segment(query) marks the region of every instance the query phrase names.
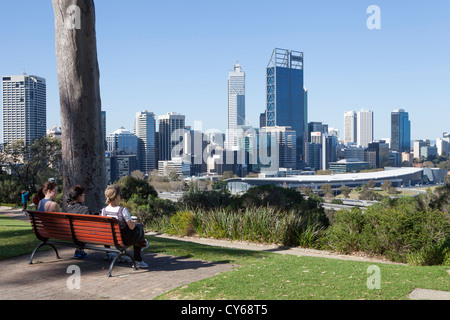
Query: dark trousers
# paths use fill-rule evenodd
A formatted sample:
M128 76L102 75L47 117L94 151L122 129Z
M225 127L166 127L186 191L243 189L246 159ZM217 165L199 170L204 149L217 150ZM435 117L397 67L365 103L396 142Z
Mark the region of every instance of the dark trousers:
M142 249L145 245L146 244L141 244L143 245L135 245L133 246L134 254L134 259L137 261L141 262L143 260L142 257L141 253ZM103 246L106 248L110 248L110 246L108 245Z

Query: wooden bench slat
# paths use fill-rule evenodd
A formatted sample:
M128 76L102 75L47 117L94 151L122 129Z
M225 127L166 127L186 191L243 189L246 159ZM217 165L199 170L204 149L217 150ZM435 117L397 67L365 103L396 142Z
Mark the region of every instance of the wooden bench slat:
M82 230L96 232L103 232L111 234L111 225L103 223L101 224L97 222L93 224L91 224L84 222L80 223L79 221L74 221L73 224L75 231ZM64 223L48 223L48 221L42 221L36 220L36 226L39 227L52 229L54 230L59 229L71 231L70 222ZM118 226L114 226L115 232L120 232L120 228Z
M42 233L53 234L56 236L72 236L72 234L70 231L70 229L65 230L56 228L44 227L38 227L35 229L37 232L38 233Z
M53 234L56 236L72 236L72 234L70 228L61 228L45 226L37 226L36 230L38 233L42 233Z

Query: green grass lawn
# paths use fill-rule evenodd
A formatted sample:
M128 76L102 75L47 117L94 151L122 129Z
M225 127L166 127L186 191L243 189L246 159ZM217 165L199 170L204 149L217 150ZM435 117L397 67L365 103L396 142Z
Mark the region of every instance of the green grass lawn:
M372 273L367 273L368 269L373 263L358 262L312 257L301 257L297 256L219 248L161 238L150 238L151 247L147 250L172 255L183 256L210 261L224 261L240 265L233 270L202 281L187 285L162 295L157 299L226 300L307 300L312 299L317 300L364 299L373 300L377 299L394 300L407 299L408 294L416 288L450 291L450 276L447 271L448 267L418 267L388 264L376 264L380 269L381 289L368 289L367 282Z
M204 280L180 287L156 298L162 300L176 299L207 300L311 300L352 300L363 299L372 300L383 299L388 300L407 299L407 295L416 288L450 291L450 280L449 267L421 267L385 264L376 264L380 269L381 289L368 289L367 280L372 275L366 272L373 263L358 262L312 257L302 257L265 252L249 251L209 246L163 238L149 237L150 246L147 251L157 253L220 263L231 263L237 265L234 269ZM29 223L10 218L0 217L0 260L20 255L29 254L39 242L32 233Z
M29 222L2 216L0 216L0 261L9 258L26 254L31 254L34 249L40 242L34 235ZM41 249L45 251L45 248Z

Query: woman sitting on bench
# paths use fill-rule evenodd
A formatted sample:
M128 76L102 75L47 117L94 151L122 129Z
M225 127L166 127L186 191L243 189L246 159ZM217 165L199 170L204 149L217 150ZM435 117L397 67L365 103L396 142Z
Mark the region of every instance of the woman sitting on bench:
M58 187L56 183L51 182L47 182L43 187L42 191L44 195L44 197L38 204L38 210L36 211L55 212L59 212L61 211L59 206L57 202L54 201L56 198L58 194Z
M134 257L137 268L148 268L148 264L143 261L141 253L142 250L148 247L148 243L144 236L144 232L142 224L137 223L131 219L131 216L127 208L119 206L121 189L119 185L111 185L105 191L106 201L107 207L102 210L101 215L103 216L114 217L119 220L120 232L125 245L134 247Z
M85 194L84 189L81 185L76 185L71 187L68 195L67 204L68 204L67 209L67 213L82 214L91 215L93 214L89 208L83 204L85 200ZM77 248L75 252L73 257L81 259L87 257L87 253L83 250Z

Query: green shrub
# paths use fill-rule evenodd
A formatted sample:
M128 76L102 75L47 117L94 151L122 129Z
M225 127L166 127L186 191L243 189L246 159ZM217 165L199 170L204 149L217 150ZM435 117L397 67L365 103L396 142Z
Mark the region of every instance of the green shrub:
M127 207L130 212L135 216L137 216L139 221L146 227L144 228L154 231L167 232L170 220L170 219L176 212L178 207L176 203L170 200L157 198L151 195L149 195L147 199L143 198L134 193L128 201L122 201L120 205Z
M368 207L364 213L359 209L347 210L336 213L333 225L327 230L325 238L321 242L325 248L334 250L345 254L361 251L375 255L382 255L393 261L400 262L408 262L424 264L443 264L446 246L440 244L450 236L450 223L447 215L439 211L418 211L415 207L415 199L407 198L396 201L384 201L379 204Z
M446 240L436 244L429 244L418 250L408 254L407 259L408 264L418 266L448 265L449 265L450 261L450 239Z
M171 231L170 229L169 234L183 236L192 236L195 232L195 226L194 213L191 211L179 211L171 218L170 223Z
M182 197L179 201L182 206L187 209L192 210L210 210L224 208L231 204L234 201L234 197L230 194L228 190L213 191L201 190L191 190L184 193Z
M350 210L342 210L337 212L334 216L334 222L330 228L326 232L324 238L320 240L326 248L340 253L349 254L353 252L357 252L362 250L362 234L361 236L365 223L364 214L360 208L354 208Z
M317 222L311 224L312 219L303 217L298 211L292 210L288 212L276 210L272 208L260 207L250 207L245 210L238 212L229 211L225 209L217 210L199 210L194 212L195 228L197 233L201 236L242 241L247 241L265 243L272 243L295 246L313 247L316 245L316 241L320 236L324 226Z
M272 207L282 211L290 210L296 207L296 206L305 202L305 200L301 192L288 188L279 187L273 184L266 184L268 185L257 186L250 189L236 200L236 206L242 209L252 206L257 207Z
M19 205L21 204L21 190L26 188L22 185L20 183L17 179L7 176L1 176L0 183L0 203L9 203Z
M137 178L131 176L127 176L120 179L117 183L122 188L121 197L123 200L128 201L133 195L137 197L146 200L150 194L154 197L158 197L158 194L154 188L148 182L148 181Z
M332 199L331 203L334 204L342 205L343 203L344 202L340 199L333 198L335 199Z
M319 225L321 224L310 224L297 231L296 240L298 246L304 248L316 248L319 246L318 242L321 238L324 232L325 228L326 227Z

